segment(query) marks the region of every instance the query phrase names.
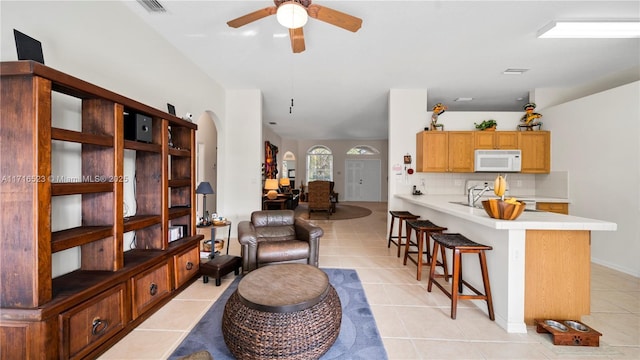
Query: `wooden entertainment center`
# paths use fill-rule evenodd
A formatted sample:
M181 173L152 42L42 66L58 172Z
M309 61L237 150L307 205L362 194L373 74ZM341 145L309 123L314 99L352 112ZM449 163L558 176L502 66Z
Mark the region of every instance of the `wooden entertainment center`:
M204 236L196 235L195 218L195 124L32 61L1 62L0 185L2 212L0 223L0 359L68 359L95 358L118 341L197 278L200 260L199 242ZM143 142L125 138L125 112L143 115L151 119L151 142ZM68 117L69 109L52 111L60 97L78 104L78 126L66 128L56 116ZM55 276L53 257L76 251L78 267L74 270ZM135 182L136 214L125 219L124 184L128 181ZM72 214L65 211L67 202L80 207L76 226L64 228L54 222ZM61 165L61 148L77 157L78 173L65 173L66 162ZM135 175L130 178L124 173L124 150L135 152ZM181 238L169 242L169 228L176 226L186 230ZM135 246L124 245L125 235L134 238Z

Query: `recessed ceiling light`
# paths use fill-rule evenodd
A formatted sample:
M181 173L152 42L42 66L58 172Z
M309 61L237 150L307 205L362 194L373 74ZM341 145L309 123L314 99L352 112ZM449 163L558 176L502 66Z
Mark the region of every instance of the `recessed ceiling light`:
M640 37L640 21L553 21L538 31L538 38L636 38Z
M521 75L525 72L529 70L530 69L513 68L509 68L505 70L504 69L503 74L508 75Z
M453 101L460 102L466 102L471 101L474 99L471 97L461 97L457 98Z

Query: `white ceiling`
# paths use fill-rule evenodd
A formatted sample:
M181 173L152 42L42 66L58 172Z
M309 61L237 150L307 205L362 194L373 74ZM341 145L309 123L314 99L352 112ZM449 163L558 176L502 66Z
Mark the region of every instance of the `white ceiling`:
M123 0L133 11L226 89L261 89L263 96L263 121L283 138L312 139L387 139L388 94L391 88L428 89L428 102L425 106L425 124L433 103L442 102L452 111L520 111L529 98L529 91L539 88L568 88L584 86L623 74L631 81L640 78L640 39L537 39L536 32L552 20L619 19L640 20L640 1L349 1L319 0L313 2L363 19L362 29L353 33L312 18L304 27L306 52L292 54L287 30L277 23L275 16L270 16L237 29L228 27L225 22L253 11L274 5L272 1L181 1L159 0L167 11L163 13L149 13L137 2ZM507 68L531 69L519 76L501 74ZM472 97L474 101L463 103L452 101L459 97ZM295 105L290 110L292 97Z

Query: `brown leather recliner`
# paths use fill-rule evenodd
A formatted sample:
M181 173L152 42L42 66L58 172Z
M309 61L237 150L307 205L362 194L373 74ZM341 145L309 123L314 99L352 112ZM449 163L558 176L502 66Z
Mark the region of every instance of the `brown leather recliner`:
M294 210L267 210L252 212L250 221L243 221L238 224L238 239L241 245L242 264L243 272L249 272L264 265L294 262L305 263L318 267L319 241L323 233L323 229L305 220L298 218L294 218Z

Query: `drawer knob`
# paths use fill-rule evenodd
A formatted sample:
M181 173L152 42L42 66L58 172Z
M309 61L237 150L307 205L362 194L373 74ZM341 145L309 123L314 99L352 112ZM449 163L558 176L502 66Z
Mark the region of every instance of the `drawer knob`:
M186 264L186 270L191 270L193 269L193 265L195 265L190 261L189 260Z
M157 284L153 283L151 283L150 290L150 295L152 295L153 296L157 294L158 288Z
M92 328L91 332L93 336L102 335L107 329L109 325L108 321L104 319L104 321L99 318L95 318L92 324Z

